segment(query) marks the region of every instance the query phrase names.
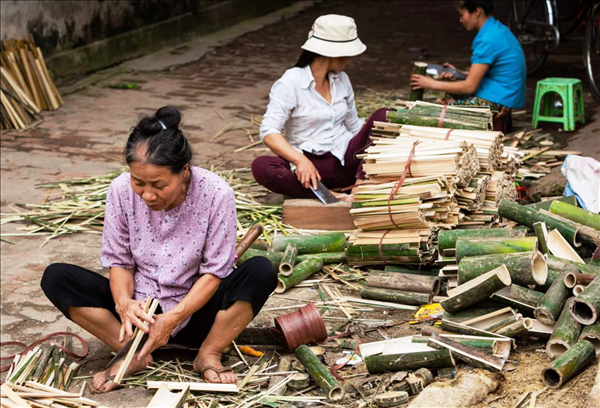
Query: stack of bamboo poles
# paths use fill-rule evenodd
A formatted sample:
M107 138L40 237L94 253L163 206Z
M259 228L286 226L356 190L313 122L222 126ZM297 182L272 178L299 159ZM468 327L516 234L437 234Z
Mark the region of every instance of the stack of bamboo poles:
M397 101L396 106L397 112L388 112L388 118L389 122L402 124L422 126L436 126L456 129L491 130L493 126L492 117L492 113L489 107L459 106L451 106L431 103L420 101L411 102L405 101Z

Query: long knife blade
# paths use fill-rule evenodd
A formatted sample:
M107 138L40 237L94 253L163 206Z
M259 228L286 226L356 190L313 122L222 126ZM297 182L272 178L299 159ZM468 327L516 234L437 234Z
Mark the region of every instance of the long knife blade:
M325 187L321 181L316 180L318 188L314 189L311 183L310 188L320 201L327 205L327 204L331 204L339 202L339 200Z
M123 357L125 356L131 347L135 338L136 337L134 337L123 346L108 363L105 368L106 369L110 368L113 365ZM148 334L144 334L140 343L140 344L144 344L148 337Z

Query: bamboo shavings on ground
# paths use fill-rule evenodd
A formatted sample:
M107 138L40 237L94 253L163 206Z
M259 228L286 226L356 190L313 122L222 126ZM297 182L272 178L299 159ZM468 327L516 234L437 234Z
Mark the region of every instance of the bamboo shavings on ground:
M47 237L42 246L51 239L67 234L78 233L102 234L106 196L110 183L126 169L121 169L106 175L45 184L37 187L50 190L47 196L41 204L28 203L10 207L14 212L0 214L0 225L24 221L31 224L17 229L23 232L3 233L2 237L17 236L42 235ZM256 200L266 194L266 190L253 179L248 168L230 170L216 171L216 173L227 181L234 190L238 220L237 238L241 238L255 222L263 226L265 239L270 241L272 234L295 235L301 233L293 228L282 224L281 205L268 205L262 204Z

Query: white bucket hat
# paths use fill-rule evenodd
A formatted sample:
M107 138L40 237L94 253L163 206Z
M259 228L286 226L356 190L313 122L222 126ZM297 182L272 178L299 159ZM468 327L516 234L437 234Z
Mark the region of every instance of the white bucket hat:
M359 39L357 33L357 28L353 18L334 14L319 16L315 21L309 34L307 40L301 48L326 57L350 57L358 55L364 52L367 47Z

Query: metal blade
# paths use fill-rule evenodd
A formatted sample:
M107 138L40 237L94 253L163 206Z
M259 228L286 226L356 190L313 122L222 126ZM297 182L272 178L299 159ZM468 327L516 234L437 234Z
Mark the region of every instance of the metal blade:
M135 335L131 340L126 343L116 354L108 363L105 368L106 369L110 368L113 365L123 357L127 354L133 343L135 338ZM144 344L147 338L148 338L148 334L144 334L140 343L140 344Z
M325 187L321 181L317 180L317 187L318 188L314 189L311 183L310 188L320 201L327 205L327 204L331 204L339 202L339 200Z

